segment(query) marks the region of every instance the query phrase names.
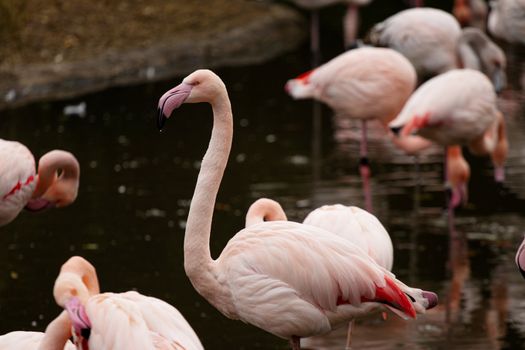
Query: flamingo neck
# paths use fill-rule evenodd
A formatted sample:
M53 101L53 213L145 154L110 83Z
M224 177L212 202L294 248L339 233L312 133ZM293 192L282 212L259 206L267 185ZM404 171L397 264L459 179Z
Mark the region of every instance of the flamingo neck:
M344 27L344 42L345 48L349 47L354 44L357 38L357 32L359 23L359 19L358 6L355 4L349 4L344 18L343 29Z
M253 225L259 223L266 221L286 221L287 217L279 203L269 199L261 198L251 205L246 216L246 222L245 226L248 227Z
M74 192L75 198L78 187L78 183L80 174L80 170L78 162L73 155L67 152L56 150L46 153L39 161L38 172L38 182L34 192L31 198L40 198L59 181L67 186L71 192ZM62 171L59 177L58 175L58 171Z
M201 164L201 168L198 177L194 194L191 203L186 228L184 243L184 265L186 273L196 290L213 304L218 305L222 303L218 300L223 299L224 293L220 292L225 290L217 280L215 262L211 256L209 245L212 220L216 198L227 162L231 147L233 132L232 114L229 100L225 90L221 95L210 101L213 111L214 119L210 142Z
M66 311L64 311L48 325L46 329L45 334L37 350L63 350L67 341L71 336L71 323L68 315Z

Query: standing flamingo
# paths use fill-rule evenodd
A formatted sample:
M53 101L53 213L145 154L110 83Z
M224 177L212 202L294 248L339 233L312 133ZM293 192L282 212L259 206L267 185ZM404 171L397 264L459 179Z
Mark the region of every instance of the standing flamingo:
M50 323L46 329L45 333L37 332L27 332L19 331L13 332L0 336L0 349L5 350L74 350L77 348L68 340L71 336L71 323L68 315L66 311L63 311L57 318Z
M507 41L511 43L518 43L525 44L525 0L498 0L496 1L491 1L491 10L489 14L488 24L488 28L491 34L499 38Z
M162 127L173 111L184 103L208 102L212 107L214 120L209 146L202 161L194 195L191 202L184 239L184 264L186 273L197 291L227 317L244 321L282 338L290 339L293 349L299 349L300 337L326 333L367 310L372 302L383 303L394 310L409 317L415 317L415 307L399 287L399 283L392 274L379 266L359 248L341 238L314 227L287 221L264 222L245 228L230 239L218 259L212 259L209 245L212 219L217 195L230 152L233 133L231 107L226 88L220 78L208 70L198 70L185 78L181 84L166 92L159 100L158 127ZM427 296L424 302L428 305L433 297Z
M320 67L287 82L285 89L295 99L313 98L329 105L336 113L348 118L362 120L362 130L360 172L363 179L365 198L365 208L371 212L371 196L368 185L370 174L367 156L367 120L378 119L385 127L400 111L415 87L416 81L416 74L414 68L405 57L393 50L384 48L372 48L366 47L349 51L338 56Z
M375 216L357 207L335 204L337 205L326 205L316 209L309 214L302 223L325 229L325 233L335 234L355 244L371 257L378 264L388 270L392 270L393 260L393 247L390 237L384 227ZM251 205L246 216L246 227L265 221L286 220L284 211L278 202L262 197ZM305 339L304 343L308 349L314 344L325 343L327 339L332 338L332 333L324 335ZM404 286L403 291L415 300L424 300L426 292ZM353 325L353 319L349 324L347 335L346 349L350 348ZM429 303L426 308L433 308L437 302L437 298L433 303ZM415 310L421 312L426 309L420 306ZM371 308L371 312L376 311Z
M39 161L38 175L35 171L35 160L30 151L23 144L13 141L0 140L0 226L6 225L13 220L24 207L34 212L49 207L62 207L71 204L76 198L78 189L80 169L78 162L72 154L61 150L53 150L42 156Z
M401 112L389 125L394 132L406 136L415 133L444 146L452 146L467 145L472 152L479 155L489 154L495 167L495 180L501 183L504 179L504 166L508 151L508 144L506 136L505 123L502 113L498 109L496 103L497 98L490 80L480 72L468 69L458 69L442 74L429 80L418 88L410 98ZM453 151L447 156L458 159L460 153ZM466 168L460 163L459 167Z
M151 350L156 349L191 350L199 350L203 348L197 336L191 327L177 309L163 301L152 297L145 296L133 291L122 293L107 293L99 294L98 280L95 269L90 263L81 257L76 256L69 259L62 267L54 287L54 294L57 304L65 308L72 322L73 338L78 349L124 349Z
M455 68L469 68L483 71L493 82L495 89L499 92L505 87L506 81L505 69L506 65L506 59L502 50L495 44L480 30L476 28L466 28L461 30L460 25L454 17L445 11L429 8L416 8L402 11L375 25L371 30L368 37L371 43L377 46L386 46L398 51L408 58L415 68L421 81Z

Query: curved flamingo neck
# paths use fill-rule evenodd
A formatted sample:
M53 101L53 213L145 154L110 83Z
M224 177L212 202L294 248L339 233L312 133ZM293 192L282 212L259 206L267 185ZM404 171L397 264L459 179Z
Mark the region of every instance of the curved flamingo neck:
M80 168L77 160L71 153L58 150L54 150L47 153L39 159L38 172L38 182L32 197L34 198L38 198L45 194L54 184L56 181L60 181L65 184L68 184L75 193L78 186L78 182L80 174ZM62 174L58 178L58 171L62 170Z
M279 203L270 199L265 198L261 198L252 204L249 209L246 215L246 221L245 226L248 227L253 225L259 223L266 221L278 221L282 220L286 221L287 217Z
M210 142L202 162L190 208L187 222L184 243L184 265L186 273L193 285L199 293L207 298L212 303L223 297L220 292L223 288L217 281L215 262L211 257L209 245L212 221L216 198L227 162L231 147L233 132L232 112L226 89L220 89L220 94L208 99L212 107L214 119Z
M45 334L37 350L63 350L67 341L71 336L71 322L68 315L66 311L64 311L48 325L46 329Z

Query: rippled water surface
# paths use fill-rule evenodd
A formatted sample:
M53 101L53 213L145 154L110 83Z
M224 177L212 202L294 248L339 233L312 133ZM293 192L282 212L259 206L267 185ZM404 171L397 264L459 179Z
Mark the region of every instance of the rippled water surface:
M211 130L211 111L207 105L184 106L161 134L155 130L154 117L157 99L166 90L179 82L178 78L153 85L114 89L74 100L39 104L0 113L0 138L18 140L26 144L37 157L54 148L68 149L77 156L82 168L80 193L75 204L62 210L52 210L38 215L24 212L11 225L0 228L0 333L16 330L41 330L59 311L52 298L52 286L61 264L73 254L83 255L96 266L103 291L124 291L133 289L168 301L184 313L208 349L287 348L286 342L246 324L226 319L195 292L184 273L182 265L182 245L185 222L199 167ZM524 49L505 47L509 62L510 85L500 98L500 105L507 118L511 148L505 186L495 186L489 160L470 158L473 172L469 204L457 213L454 228L456 239L451 241L445 213L442 177L441 150L436 147L420 158L417 167L412 159L393 149L379 129L371 130L372 187L374 212L390 232L395 248L394 271L399 278L414 286L438 292L441 305L414 321L406 322L391 314L385 322L378 315L359 323L354 330L354 347L372 349L525 349L525 283L513 263L515 251L523 237L525 188L523 177L525 172ZM230 237L243 227L245 212L252 201L262 196L273 198L281 202L291 220L301 221L310 210L324 204L339 203L363 206L361 183L357 171L358 127L336 119L327 108L323 108L320 158L312 158L312 102L293 102L283 91L284 81L308 68L308 54L305 48L269 63L258 66L217 70L228 87L234 111L234 143L216 207L211 242L212 253L216 258ZM82 101L88 106L86 117L64 116L62 107ZM343 348L344 335L334 335L330 342L315 346L337 349Z

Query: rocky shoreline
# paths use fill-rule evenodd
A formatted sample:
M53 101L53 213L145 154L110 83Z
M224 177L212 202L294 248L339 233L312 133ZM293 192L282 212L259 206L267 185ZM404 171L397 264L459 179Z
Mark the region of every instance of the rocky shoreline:
M305 19L293 9L282 5L265 3L252 3L260 15L245 20L237 19L235 27L220 31L211 28L189 35L182 33L176 33L146 48L131 48L124 50L110 49L103 53L77 60L41 64L37 63L16 65L8 68L0 68L0 109L14 107L31 102L43 100L69 98L115 86L134 84L165 79L173 76L186 74L199 67L213 68L261 63L296 48L304 42L307 32Z

